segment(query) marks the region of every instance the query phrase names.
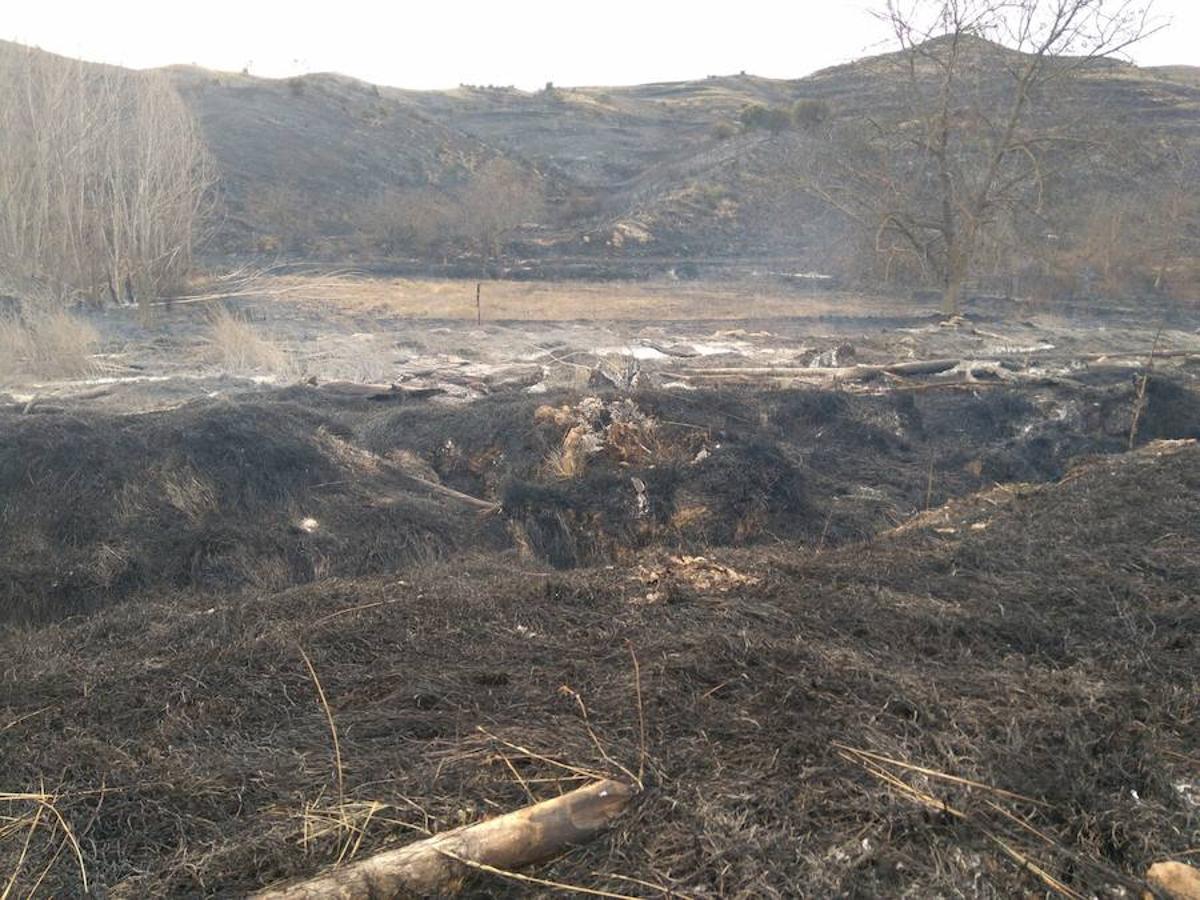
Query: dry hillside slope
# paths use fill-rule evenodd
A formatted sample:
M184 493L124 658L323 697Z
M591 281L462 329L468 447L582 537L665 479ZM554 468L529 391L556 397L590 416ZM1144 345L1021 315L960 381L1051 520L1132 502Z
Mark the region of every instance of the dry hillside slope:
M626 87L551 88L531 93L503 87L462 86L445 91L406 91L326 73L278 80L178 66L166 70L200 123L220 172L224 209L212 253L256 251L359 262L398 256L445 259L447 248L389 248L371 232L371 204L419 190L447 196L471 181L490 160L508 160L548 201L532 220L506 237L507 256L685 259L774 259L837 272L847 245L830 210L800 188L798 173L821 129L790 127L778 132L742 126L739 119L749 105L789 111L797 101L823 103L833 121L895 114L900 105L896 78L886 76L893 57L885 55L855 61L791 81L739 75ZM1200 77L1191 66L1143 68L1103 61L1061 93L1038 99L1038 116L1087 120L1105 144L1058 161L1049 184L1056 200L1044 214L1046 231L1084 231L1099 200L1177 195L1200 159ZM1010 52L982 41L976 50L980 67L997 67ZM1149 161L1169 145L1178 173ZM17 45L0 43L0 55L17 51Z

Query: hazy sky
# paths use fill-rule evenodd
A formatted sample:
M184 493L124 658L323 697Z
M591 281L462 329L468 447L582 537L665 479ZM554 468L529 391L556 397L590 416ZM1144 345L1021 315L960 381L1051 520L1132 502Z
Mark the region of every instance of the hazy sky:
M141 68L182 62L273 77L313 71L337 71L381 84L415 88L450 88L460 83L508 85L531 89L552 81L561 85L626 84L741 72L787 78L886 49L884 31L868 12L880 5L870 0L746 0L735 2L639 0L459 0L371 2L364 0L187 0L0 0L0 36L67 55ZM1200 0L1157 0L1154 10L1174 24L1133 50L1134 60L1143 65L1200 64Z

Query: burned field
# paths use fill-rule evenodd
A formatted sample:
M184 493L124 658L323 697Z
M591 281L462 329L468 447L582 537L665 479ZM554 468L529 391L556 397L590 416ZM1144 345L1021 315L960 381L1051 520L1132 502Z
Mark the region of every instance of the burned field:
M988 384L929 391L763 390L503 393L466 405L444 405L422 395L302 385L269 392L196 400L170 410L134 415L13 408L0 414L6 439L0 461L0 486L5 496L0 617L13 622L44 622L94 610L148 590L277 590L326 577L382 574L484 548L555 569L631 563L647 548L698 554L711 547L793 542L819 551L866 540L920 512L997 484L1058 480L1079 457L1118 452L1150 440L1200 438L1200 401L1183 375L1149 377L1144 386L1124 373L1098 373L1089 380L1024 389Z
M1139 66L1127 54L1170 23L1130 0L878 4L891 49L793 79L738 75L624 86L407 90L331 73L265 78L186 65L134 71L1 41L0 132L0 896L296 900L460 896L656 898L927 897L1200 900L1200 69ZM537 25L503 8L471 64L539 58L549 31L579 45L569 14ZM606 67L646 63L603 52L600 25L649 34L648 23L591 15L587 26ZM354 65L421 63L354 34ZM745 39L753 63L764 35L726 16L718 43ZM313 45L337 42L338 10L322 10ZM257 28L256 40L301 36L301 11L282 28ZM425 29L424 50L463 36L452 27Z
M1200 397L1186 365L1145 381L1100 369L1065 383L944 385L934 390L599 390L505 393L457 406L419 395L335 391L307 385L207 400L144 414L8 408L2 422L4 678L0 698L9 823L2 867L23 890L101 895L234 895L566 791L601 773L641 784L634 806L607 836L528 874L625 896L874 896L879 894L1130 896L1149 863L1197 846L1200 532ZM470 871L467 888L482 895L559 892L547 885Z

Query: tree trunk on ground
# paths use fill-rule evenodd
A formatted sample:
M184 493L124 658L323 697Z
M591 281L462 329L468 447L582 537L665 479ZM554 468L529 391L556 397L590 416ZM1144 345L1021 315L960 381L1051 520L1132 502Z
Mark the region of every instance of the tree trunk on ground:
M587 843L608 827L629 805L635 793L630 785L607 779L577 789L566 794L477 824L455 829L327 872L315 878L285 887L268 889L253 896L258 900L341 900L448 896L457 893L474 865L512 871L549 858L575 846Z
M843 367L780 366L772 367L698 367L682 369L677 373L686 376L776 376L781 377L818 376L834 378L869 377L885 373L899 375L926 375L942 373L957 366L960 359L940 359L936 360L905 361L881 364L865 364Z

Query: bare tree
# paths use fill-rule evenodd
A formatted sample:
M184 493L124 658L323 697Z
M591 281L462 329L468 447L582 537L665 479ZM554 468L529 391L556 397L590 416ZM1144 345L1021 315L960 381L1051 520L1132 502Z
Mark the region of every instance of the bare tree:
M1041 235L1051 234L1052 239L1038 241L1039 230L1028 226L1023 234L1009 236L1018 260L1023 264L1029 287L1056 293L1083 292L1108 295L1154 292L1181 298L1195 291L1200 270L1196 252L1200 245L1200 154L1185 140L1161 131L1109 125L1110 140L1101 150L1093 149L1087 189L1049 188L1056 201L1038 220Z
M449 239L455 218L455 211L452 201L441 191L432 187L414 187L389 189L366 201L358 212L357 220L360 233L371 249L378 250L388 255L407 253L423 256L430 253Z
M1146 4L1126 0L887 0L881 16L890 26L899 51L883 59L879 77L891 80L891 105L880 118L841 121L831 126L824 153L817 153L806 183L811 191L873 233L875 249L893 265L907 265L942 285L944 314L960 312L964 287L983 249L1002 235L1019 209L1036 210L1046 200L1047 169L1069 146L1077 150L1084 138L1050 110L1069 82L1105 63L1153 30Z
M510 160L495 158L483 164L462 192L459 199L464 234L469 236L479 253L487 258L499 255L502 240L516 227L540 216L544 205L543 193L535 175L525 170Z
M248 198L247 208L252 209L257 220L266 226L267 233L260 236L258 242L260 252L283 252L298 255L310 255L318 252L318 242L321 232L318 217L318 210L302 190L279 183L269 183L254 187Z
M499 256L504 239L516 228L539 217L544 209L543 194L536 174L507 159L495 158L484 163L465 184L454 191L435 186L392 188L366 199L356 210L355 223L359 238L364 247L391 255L408 252L420 256L426 256L453 246L470 248L486 259Z
M1180 293L1184 290L1195 290L1200 271L1200 180L1200 152L1173 142L1165 142L1160 159L1163 175L1149 198L1142 244L1146 245L1147 259L1153 266L1153 286L1157 290Z
M212 171L193 119L165 76L92 66L24 48L12 48L0 55L0 186L0 268L10 281L39 284L44 292L56 297L84 296L126 301L167 290L186 276L209 199Z

